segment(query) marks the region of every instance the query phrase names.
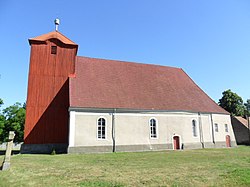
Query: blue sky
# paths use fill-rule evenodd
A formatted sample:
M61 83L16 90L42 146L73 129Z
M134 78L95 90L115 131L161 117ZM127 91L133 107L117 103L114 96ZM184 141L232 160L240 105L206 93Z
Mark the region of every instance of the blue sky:
M250 98L249 74L250 66L250 1L246 0L212 0L208 1L192 0L125 0L121 1L113 0L73 0L69 1L63 0L45 0L41 1L27 0L23 1L9 0L0 0L0 65L0 96L5 102L4 108L17 102L26 102L30 49L28 39L54 30L54 19L58 17L61 22L58 30L79 45L78 56L84 56L162 65L180 67L216 102L221 98L223 90L230 89L242 97L245 101Z

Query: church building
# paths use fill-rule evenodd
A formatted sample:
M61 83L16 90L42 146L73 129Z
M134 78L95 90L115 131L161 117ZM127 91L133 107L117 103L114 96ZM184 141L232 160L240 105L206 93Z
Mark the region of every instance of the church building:
M29 39L31 49L28 82L27 107L24 140L21 150L22 153L50 153L53 149L58 153L77 153L110 152L169 150L227 147L236 146L235 139L231 123L230 114L219 106L180 68L172 67L94 58L77 56L78 45L56 30L40 36Z

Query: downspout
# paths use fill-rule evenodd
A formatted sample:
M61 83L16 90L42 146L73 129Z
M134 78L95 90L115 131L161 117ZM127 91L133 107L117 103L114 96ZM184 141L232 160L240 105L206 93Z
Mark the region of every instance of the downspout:
M201 116L200 112L198 112L199 120L199 126L200 136L200 140L202 147L203 149L204 147L204 143L203 136L202 123Z
M113 152L117 151L115 149L116 145L115 138L115 116L116 110L115 108L112 114L111 113L112 117L112 152Z
M211 122L212 134L212 141L214 145L215 143L214 133L214 129L213 120L212 113L210 114L211 118Z

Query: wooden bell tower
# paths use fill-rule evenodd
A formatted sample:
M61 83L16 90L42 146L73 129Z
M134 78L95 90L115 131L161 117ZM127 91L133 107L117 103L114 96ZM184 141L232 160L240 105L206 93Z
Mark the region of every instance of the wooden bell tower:
M28 89L26 111L26 117L24 137L24 144L68 144L68 126L69 116L68 112L69 104L69 75L74 74L75 68L75 61L78 45L73 42L58 31L59 20L55 20L56 27L56 31L51 32L28 40L31 46L30 63L28 81Z

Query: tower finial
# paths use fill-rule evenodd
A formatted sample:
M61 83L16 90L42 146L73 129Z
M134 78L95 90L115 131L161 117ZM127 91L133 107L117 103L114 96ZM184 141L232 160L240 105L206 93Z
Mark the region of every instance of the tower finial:
M55 30L58 31L58 27L60 23L60 21L57 17L54 21L55 25Z

